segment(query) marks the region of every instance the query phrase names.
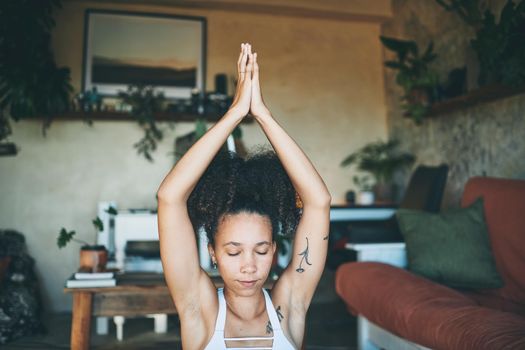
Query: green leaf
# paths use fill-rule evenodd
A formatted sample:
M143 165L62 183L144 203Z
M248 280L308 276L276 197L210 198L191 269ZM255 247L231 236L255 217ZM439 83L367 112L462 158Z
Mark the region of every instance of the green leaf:
M104 230L104 226L103 223L99 217L97 216L92 222L94 226L99 232Z
M75 231L69 231L69 232L64 228L62 228L57 239L57 244L60 249L66 246L71 240L75 234Z
M352 153L352 154L348 156L341 162L340 166L344 167L345 166L351 165L353 163L357 160L357 155L356 153Z
M195 125L195 135L197 140L201 138L206 132L207 131L206 124L205 120L200 118L196 120Z
M232 134L235 140L243 138L242 137L242 130L238 124L233 131Z
M394 69L401 69L406 68L406 65L400 63L395 61L386 61L385 64L386 67Z
M111 215L117 215L118 213L116 209L112 206L111 206L105 210L105 212Z

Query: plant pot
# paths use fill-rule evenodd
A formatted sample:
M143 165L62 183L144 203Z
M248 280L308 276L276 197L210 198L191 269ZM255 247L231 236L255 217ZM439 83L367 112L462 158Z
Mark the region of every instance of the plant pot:
M80 269L84 271L97 272L105 270L108 258L108 253L105 247L101 245L95 246L83 246L80 251Z
M375 199L374 197L374 193L371 191L362 191L358 193L357 200L357 204L362 205L371 205L373 204Z
M393 200L393 196L394 192L393 185L389 183L378 183L374 186L374 190L375 200L378 202L392 202Z
M345 193L345 199L347 204L351 204L351 205L355 204L356 200L356 195L355 191L351 190L350 190Z

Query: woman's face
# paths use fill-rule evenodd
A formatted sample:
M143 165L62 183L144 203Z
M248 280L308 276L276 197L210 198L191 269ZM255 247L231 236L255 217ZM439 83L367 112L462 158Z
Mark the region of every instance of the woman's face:
M208 247L213 260L216 264L227 288L239 295L247 296L252 295L261 289L269 274L276 246L272 239L272 226L269 218L258 214L242 212L234 215L225 215L218 225L214 247Z

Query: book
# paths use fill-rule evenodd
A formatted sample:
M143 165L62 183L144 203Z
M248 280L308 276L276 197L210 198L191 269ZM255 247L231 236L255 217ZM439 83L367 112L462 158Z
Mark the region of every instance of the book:
M78 280L83 280L102 279L111 279L115 276L114 272L110 271L105 271L107 272L77 272L74 274L74 278Z
M75 274L69 279L67 280L65 286L67 288L79 288L102 287L109 287L116 286L116 278L96 279L75 279Z

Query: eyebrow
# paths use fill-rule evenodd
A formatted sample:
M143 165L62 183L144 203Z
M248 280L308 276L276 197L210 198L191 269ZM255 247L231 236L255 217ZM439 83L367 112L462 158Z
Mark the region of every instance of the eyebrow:
M237 247L243 245L239 242L231 241L224 244L223 245L223 246L232 245ZM263 241L256 243L256 246L270 245L270 242L266 241Z

